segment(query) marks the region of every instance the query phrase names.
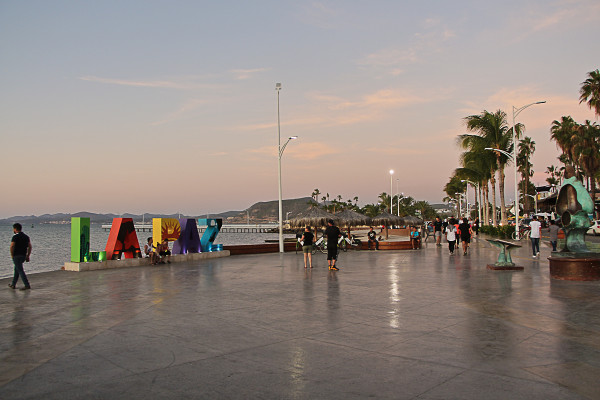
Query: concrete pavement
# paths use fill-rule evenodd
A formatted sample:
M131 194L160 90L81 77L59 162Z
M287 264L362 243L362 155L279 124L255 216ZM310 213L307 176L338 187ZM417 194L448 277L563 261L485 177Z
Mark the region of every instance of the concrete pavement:
M521 272L488 271L485 264L496 261L497 251L481 239L473 244L469 255L449 255L446 244L440 248L428 243L421 251L351 251L340 254L339 272L328 272L324 255L316 253L314 270L304 270L301 253L237 256L189 263L83 272L60 271L29 275L33 290L23 292L7 288L8 280L0 280L0 398L5 399L203 399L251 398L258 399L479 399L600 399L600 283L550 281L548 269L549 248L543 247L541 260L532 259L527 246L515 252L515 261L526 268Z

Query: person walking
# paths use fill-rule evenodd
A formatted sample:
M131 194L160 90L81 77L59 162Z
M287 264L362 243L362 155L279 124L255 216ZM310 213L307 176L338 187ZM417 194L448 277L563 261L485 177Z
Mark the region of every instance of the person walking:
M467 250L469 246L470 241L472 234L472 230L470 225L468 222L467 218L463 218L462 223L459 225L458 230L460 234L460 238L462 243L463 251L463 255L467 255Z
M474 231L476 236L478 236L478 232L480 227L480 221L478 217L477 217L474 222L473 225L473 231Z
M15 289L19 278L20 277L24 285L20 290L27 290L31 289L28 279L24 271L23 264L25 262L29 262L32 249L30 238L22 232L22 225L16 222L13 226L14 235L12 238L10 248L10 252L14 265L14 274L12 283L7 285L12 289Z
M556 223L554 220L550 220L550 225L548 228L549 235L550 241L551 244L554 252L557 251L557 245L558 235L560 228Z
M533 216L530 225L531 231L530 238L532 246L533 258L538 258L540 253L539 243L541 236L541 223L538 221L536 216Z
M336 267L338 249L337 245L338 239L341 235L339 228L334 225L334 221L330 218L327 223L327 227L325 231L325 235L327 238L327 251L328 249L327 257L329 268L329 270L336 271L340 269Z
M314 236L310 230L310 226L306 226L300 241L303 243L302 247L304 255L304 268L307 268L307 259L311 269L313 268L312 263L312 253Z
M441 246L441 242L443 226L443 222L441 220L439 216L437 216L433 224L434 228L434 235L436 242L436 246Z
M448 224L445 230L445 234L447 242L448 242L450 254L453 255L454 253L455 246L456 242L456 229L455 224L453 219L451 219Z

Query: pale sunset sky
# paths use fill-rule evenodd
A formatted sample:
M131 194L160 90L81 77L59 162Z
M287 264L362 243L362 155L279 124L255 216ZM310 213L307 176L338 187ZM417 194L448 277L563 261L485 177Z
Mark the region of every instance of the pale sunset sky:
M570 114L576 121L597 120L586 104L579 104L579 89L588 72L600 68L600 4L597 0L441 1L152 1L51 1L1 0L0 5L0 176L3 188L0 198L0 217L61 212L176 213L195 215L245 209L257 201L277 200L277 81L282 83L280 98L282 142L294 134L300 138L288 144L283 157L283 198L309 197L314 189L347 199L359 196L359 204L376 202L380 192L390 192L390 169L394 169L393 190L434 203L444 198L443 187L458 164L457 135L465 133L464 116L502 109L511 117L512 107L543 100L548 103L527 108L517 119L536 143L533 183L544 184L546 166L558 165L556 145L548 137L552 121ZM507 201L513 198L511 168L506 179Z

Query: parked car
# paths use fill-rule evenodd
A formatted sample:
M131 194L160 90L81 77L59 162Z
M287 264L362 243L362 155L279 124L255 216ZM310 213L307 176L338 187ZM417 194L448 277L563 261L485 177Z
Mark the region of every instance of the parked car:
M595 220L597 221L593 221L591 227L588 229L587 234L591 235L593 234L597 236L600 235L600 220Z

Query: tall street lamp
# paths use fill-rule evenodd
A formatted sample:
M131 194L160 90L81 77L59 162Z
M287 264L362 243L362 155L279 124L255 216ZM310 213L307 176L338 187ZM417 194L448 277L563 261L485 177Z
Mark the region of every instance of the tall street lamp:
M476 189L475 196L475 200L478 205L478 217L481 224L481 205L479 200L477 197L479 190L479 184L477 183L475 183L469 180L461 180L461 182L465 182L469 183Z
M516 116L518 116L520 112L533 105L546 103L546 101L540 101L528 104L519 108L512 106L513 116L513 151L514 173L515 197L515 236L518 241L520 239L519 232L519 199L518 178L518 173L517 158L519 146L516 135L516 121L515 123Z
M399 217L400 205L400 201L399 184L399 179L396 179L396 184L397 202L397 214Z
M394 213L393 212L393 178L394 170L391 170L389 171L390 175L390 214Z
M279 236L279 252L284 253L283 229L283 222L282 199L282 189L281 166L281 161L283 153L288 143L292 140L297 138L297 136L289 137L283 146L281 145L280 124L280 118L279 95L281 88L281 83L276 83L277 99L277 114L278 136L278 204L278 214Z

